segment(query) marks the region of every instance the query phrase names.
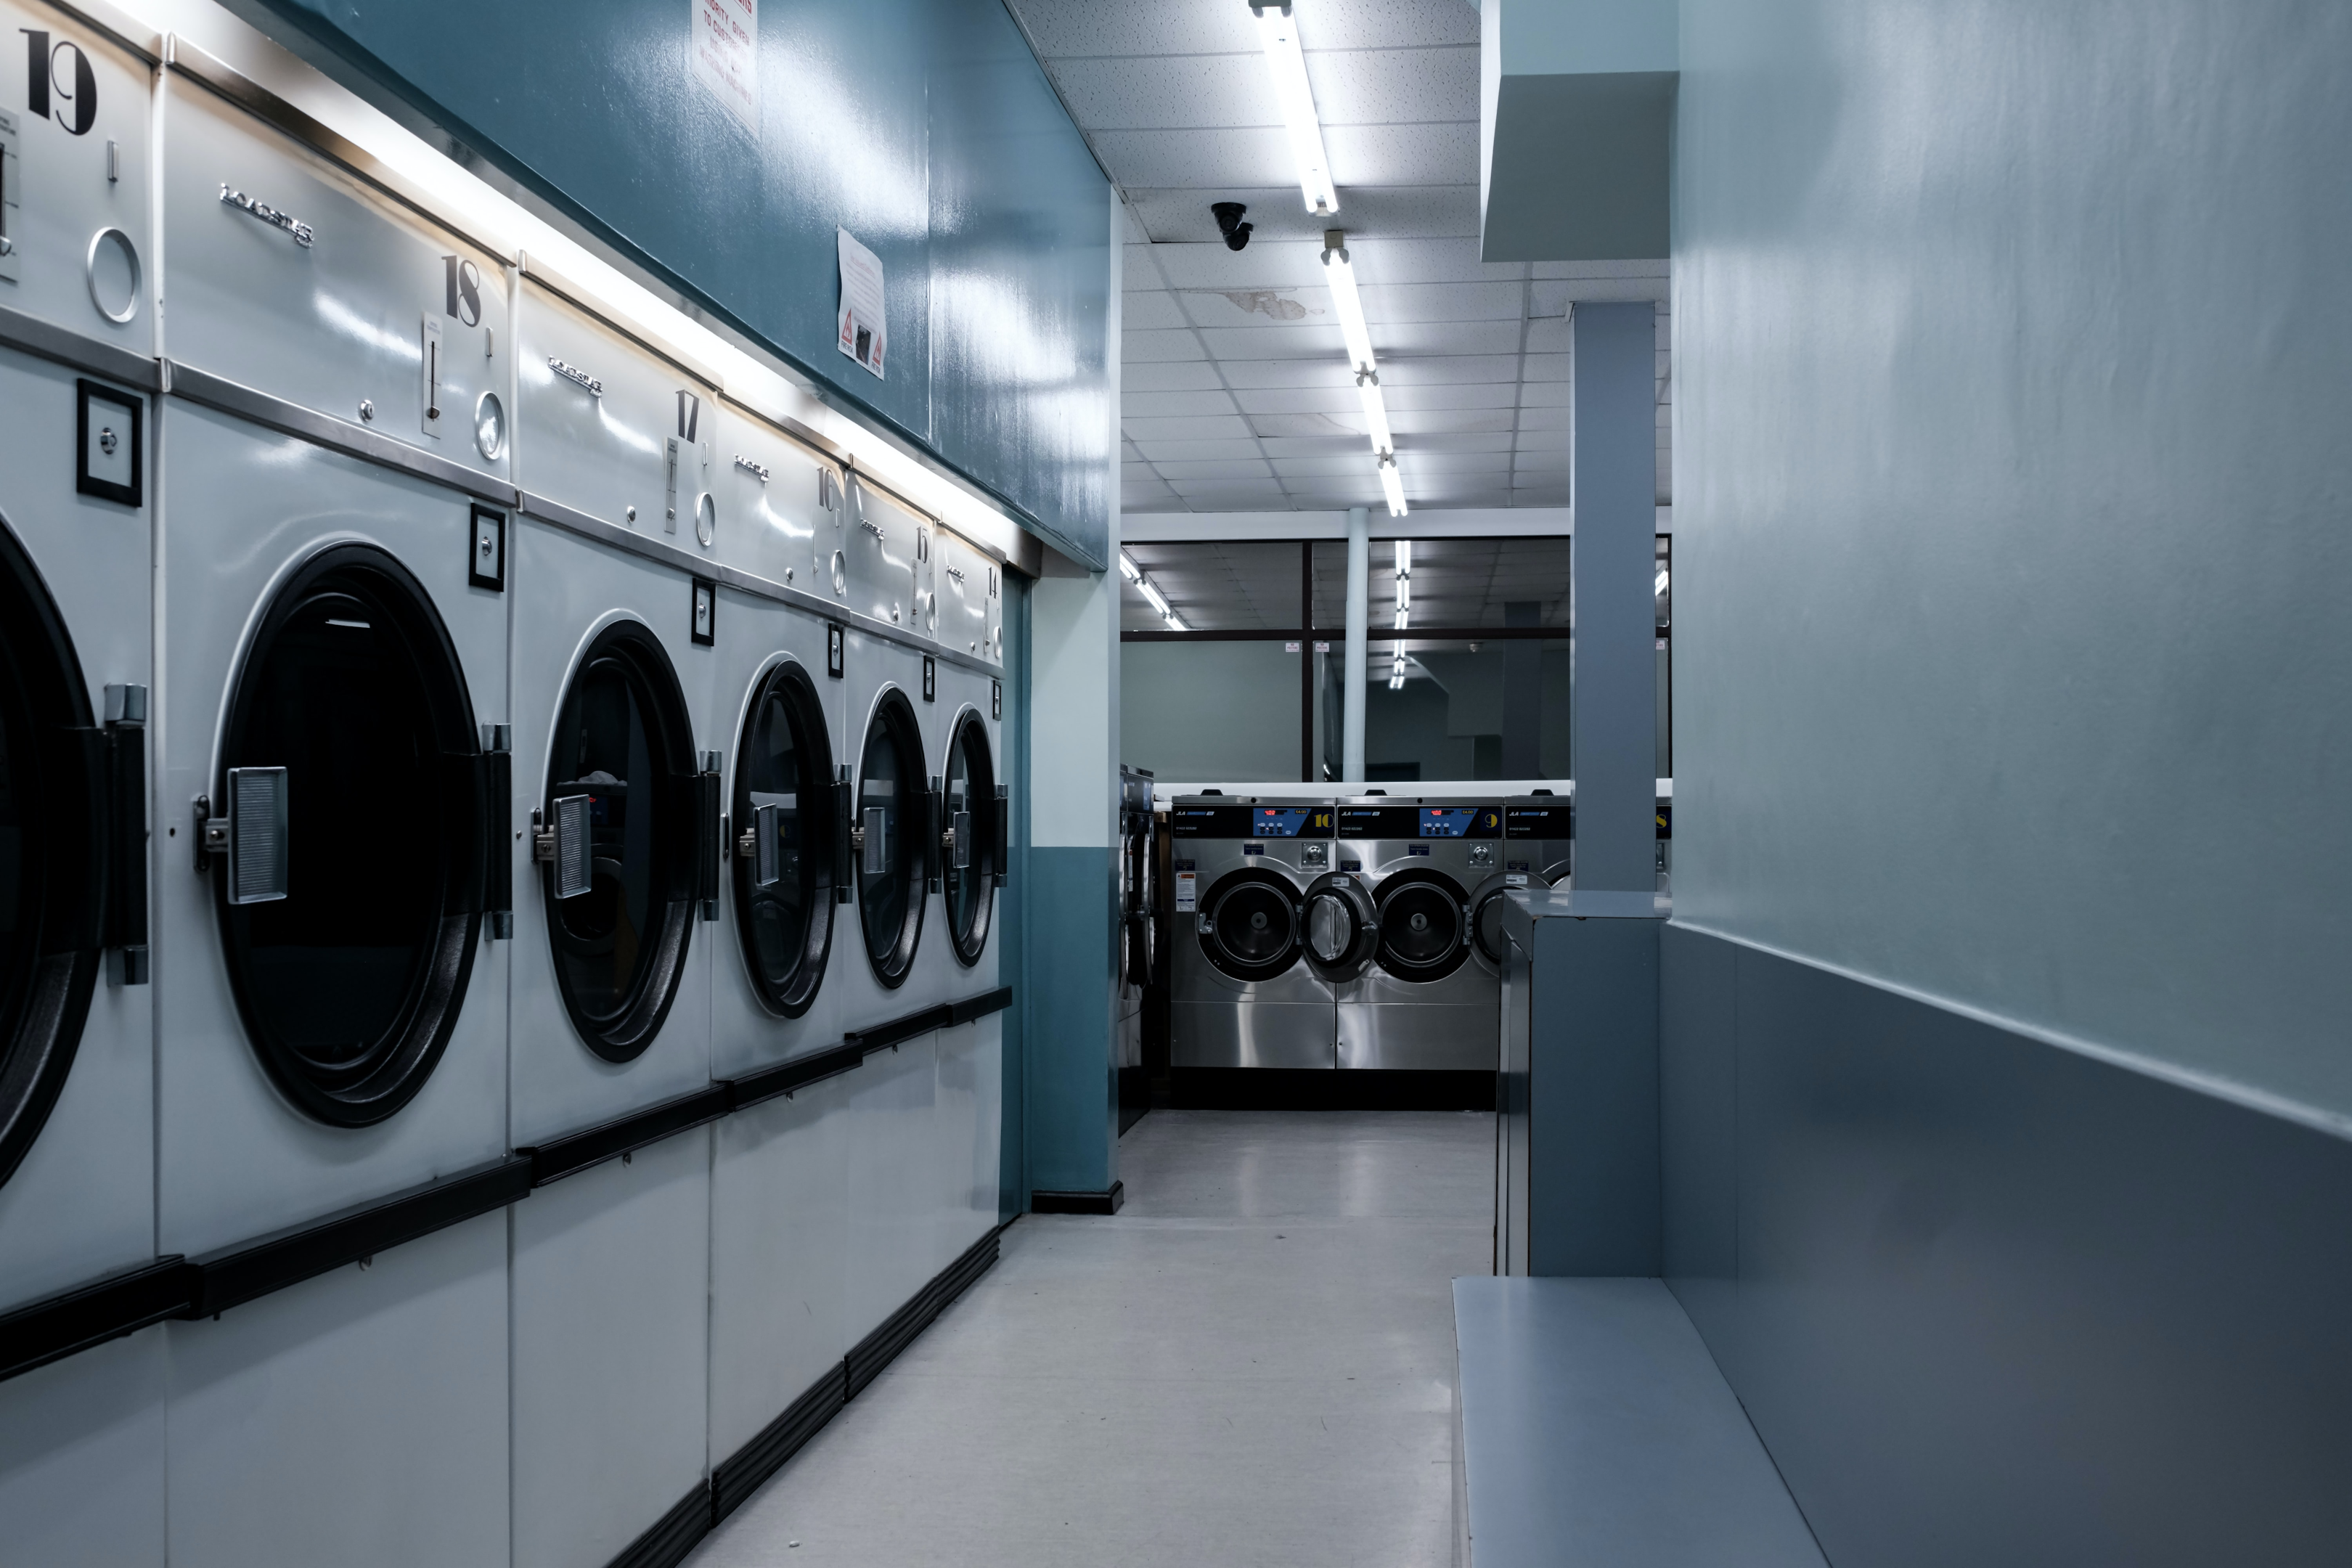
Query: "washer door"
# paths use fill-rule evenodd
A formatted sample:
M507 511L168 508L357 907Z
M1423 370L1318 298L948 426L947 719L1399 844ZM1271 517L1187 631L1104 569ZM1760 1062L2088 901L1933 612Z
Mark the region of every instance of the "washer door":
M824 717L814 683L799 665L788 662L772 668L761 681L747 712L736 762L732 800L734 896L747 971L762 1005L784 1018L803 1015L818 994L829 955L835 912L833 765Z
M320 552L293 574L267 606L232 687L213 816L229 819L223 854L215 856L215 895L228 973L250 1041L277 1086L304 1113L334 1126L359 1127L388 1119L417 1093L440 1060L460 1010L479 942L493 801L462 668L444 625L422 585L386 552L349 544Z
M885 691L869 725L862 750L851 839L863 933L873 972L886 987L897 988L911 971L926 911L925 884L935 832L929 826L934 800L927 788L919 731L912 707L901 690Z
M1197 929L1203 954L1217 970L1236 980L1257 982L1275 978L1292 968L1301 956L1299 889L1280 873L1252 868L1232 871L1213 884L1198 906Z
M103 789L87 689L61 617L32 563L4 523L0 523L0 1184L5 1184L37 1137L70 1070L91 999L100 958L98 920L104 878Z
M1459 884L1441 872L1416 868L1391 874L1381 883L1377 895L1380 937L1377 962L1397 979L1429 983L1450 975L1467 957L1472 944L1465 894Z
M544 820L555 829L556 857L546 871L548 921L559 986L573 1025L591 1050L610 1062L632 1061L649 1047L665 1019L683 973L693 923L699 813L690 720L668 657L654 632L640 623L621 621L598 635L575 671L560 709L543 805Z
M996 876L1004 862L1003 847L997 842L993 763L985 725L977 711L967 711L959 721L948 752L940 849L942 866L941 885L950 939L958 960L967 967L976 964L983 955L991 927Z
M1505 896L1510 889L1509 873L1493 876L1479 884L1469 898L1470 925L1475 953L1484 969L1499 975L1507 938L1501 927ZM1528 879L1522 873L1521 886Z
M1358 978L1369 968L1379 942L1378 913L1373 900L1355 873L1337 872L1319 877L1308 889L1305 902L1305 944L1310 966L1324 978L1336 981Z

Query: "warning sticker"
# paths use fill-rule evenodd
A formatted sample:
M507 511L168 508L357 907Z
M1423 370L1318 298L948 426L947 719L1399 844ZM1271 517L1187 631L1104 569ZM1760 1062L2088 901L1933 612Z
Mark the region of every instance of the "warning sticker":
M760 131L757 65L757 0L689 0L693 16L689 49L694 77L756 138Z
M1197 877L1195 873L1182 872L1175 876L1175 909L1178 913L1196 911Z

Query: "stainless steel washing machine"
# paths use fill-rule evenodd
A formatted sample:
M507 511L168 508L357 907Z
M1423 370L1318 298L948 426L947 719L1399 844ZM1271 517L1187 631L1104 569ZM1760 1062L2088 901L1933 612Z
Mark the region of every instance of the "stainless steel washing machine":
M1532 886L1572 886L1574 817L1570 794L1538 791L1528 795L1511 797L1506 804L1506 870L1529 876ZM1673 780L1660 779L1655 808L1655 892L1671 893Z
M1171 956L1171 1058L1172 1068L1330 1068L1334 1064L1334 983L1318 970L1307 947L1307 903L1309 886L1333 869L1332 808L1328 803L1213 795L1177 796L1171 807L1173 944Z
M1338 1066L1349 1069L1494 1070L1498 1059L1500 948L1483 948L1477 937L1509 885L1505 861L1504 802L1474 798L1360 796L1340 801L1336 807L1338 871L1361 877L1376 910L1377 942L1360 976L1339 983L1336 998Z
M1150 1105L1142 1053L1145 993L1154 973L1158 947L1158 831L1154 814L1151 773L1122 766L1119 778L1120 888L1118 951L1118 1016L1114 1057L1118 1075L1122 1128Z

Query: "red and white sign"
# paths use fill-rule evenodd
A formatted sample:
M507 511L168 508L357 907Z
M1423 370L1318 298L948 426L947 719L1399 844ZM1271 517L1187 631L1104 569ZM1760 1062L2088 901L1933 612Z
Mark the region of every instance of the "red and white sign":
M757 0L689 0L693 16L689 48L693 75L756 139L760 133L757 58Z

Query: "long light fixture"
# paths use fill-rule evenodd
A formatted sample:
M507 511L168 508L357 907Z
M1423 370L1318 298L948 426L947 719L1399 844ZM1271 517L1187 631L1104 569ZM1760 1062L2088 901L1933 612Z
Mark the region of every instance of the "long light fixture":
M1181 632L1192 629L1172 608L1159 588L1123 549L1118 554L1121 574L1130 581L1171 630Z
M1378 458L1379 476L1391 516L1401 518L1407 515L1408 508L1392 452L1381 452Z
M1395 592L1394 629L1401 633L1408 629L1411 600L1411 541L1399 539L1393 542ZM1394 646L1389 684L1391 689L1402 689L1405 683L1407 660L1403 641L1401 637Z
M1143 575L1142 570L1123 549L1119 553L1119 565L1122 574L1130 582L1140 582Z
M1337 213L1339 206L1320 127L1296 29L1291 0L1251 0L1251 9L1257 22L1275 96L1286 127L1307 212L1319 216Z

